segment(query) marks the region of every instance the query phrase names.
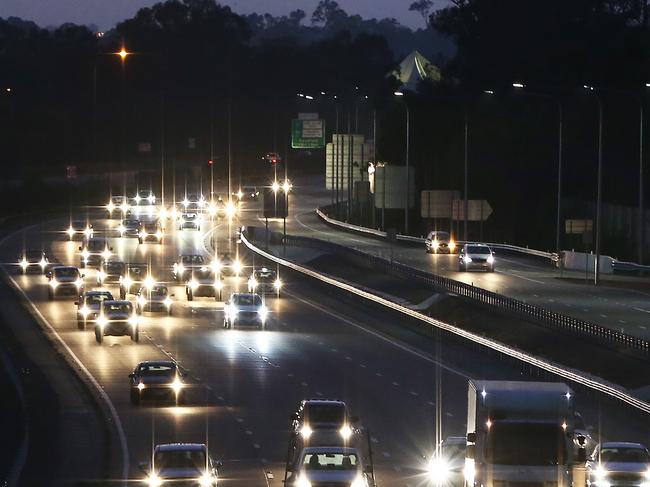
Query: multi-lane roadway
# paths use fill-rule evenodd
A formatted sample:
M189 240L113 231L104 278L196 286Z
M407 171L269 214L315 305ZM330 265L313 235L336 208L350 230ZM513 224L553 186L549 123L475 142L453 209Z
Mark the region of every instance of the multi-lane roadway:
M170 229L161 245L116 237L111 229L116 224L96 214L96 232L108 234L115 252L125 261L151 262L155 273L168 281L174 292L173 316L145 314L140 343L135 344L126 337L106 337L102 345L97 344L91 330L78 330L72 297L48 301L46 279L40 274L17 275L15 265L5 264L13 283L23 292L41 320L52 329L104 393L115 417L107 418L122 454L112 456L109 476L113 479L143 479L138 463L148 460L154 443L182 441L207 442L215 458L223 460L222 476L233 486L282 486L290 415L302 398L337 398L345 400L370 433L379 485L422 485L424 456L431 454L436 438L463 434L466 414L466 384L469 377L488 379L527 379L537 374L531 368L440 335L438 341L426 340L404 329L399 339L388 337L385 327L403 328L407 319L381 309L347 300L304 278L288 282L281 298L268 300L271 316L266 330L222 329L223 303L204 297L187 303L182 286L171 281L172 262L182 252L199 253L210 259L214 252L212 240L220 253L229 247L236 254L238 245L231 239L236 224L254 224L260 215L256 203L251 202L233 226L222 220L199 231ZM148 404L134 406L129 400L127 376L139 361L172 358L188 370L191 390L188 404L180 406ZM646 417L621 404L578 388L577 404L596 437L644 441L650 432ZM3 262L13 262L22 247L43 248L59 263L78 264L78 242L69 242L64 232L68 220L62 218L43 222L5 237L0 247ZM246 278L228 278L226 291L246 288ZM96 270L84 270L86 289L96 287ZM249 273L255 257L241 250L240 257ZM87 480L93 469L79 464L78 475ZM436 416L441 417L442 431L435 432ZM60 485L73 485L79 478L67 478ZM315 224L303 214L301 225ZM71 437L70 449L79 448ZM117 295L117 286L107 287Z

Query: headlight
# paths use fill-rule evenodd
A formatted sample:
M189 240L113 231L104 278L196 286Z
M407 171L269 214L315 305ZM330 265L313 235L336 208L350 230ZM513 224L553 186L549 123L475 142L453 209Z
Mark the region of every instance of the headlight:
M250 278L248 282L248 285L250 289L254 289L257 287L258 283L255 278Z
M39 265L43 268L45 268L47 265L47 260L46 262L45 258L42 258L39 263Z
M147 303L147 299L143 296L139 296L137 302L142 306L146 305Z
M268 310L266 306L264 305L262 305L258 311L258 314L263 322L266 321L268 314Z
M466 265L467 264L472 262L472 258L470 256L466 255L463 257L463 261Z
M118 230L121 235L125 232L126 229L125 228L121 223L118 227Z
M217 290L221 290L224 286L223 282L220 280L215 280L214 285L214 286Z
M137 386L138 390L143 391L141 390L145 389L145 387L144 383L140 382L139 382Z
M199 485L202 487L211 487L214 483L215 479L214 478L209 472L205 472L199 479Z
M432 245L434 249L438 249L440 245L438 241L437 240L433 240Z
M210 265L212 269L215 273L219 273L221 271L222 267L222 266L219 260L218 259L214 259L211 263Z
M302 426L300 430L300 433L303 438L307 439L312 435L313 431L310 427L310 426L306 424Z
M339 430L339 433L344 440L347 440L352 436L353 432L351 428L347 425L343 425Z
M127 203L122 203L120 206L120 210L124 213L126 213L128 211L129 207Z
M140 232L139 235L140 238L147 238L148 234L147 233L143 231L144 232Z
M160 240L161 239L163 235L161 231L157 231L155 234L156 239Z
M58 285L59 284L57 280L55 279L51 279L49 283L52 288L56 288Z
M129 277L128 276L123 278L123 283L126 288L130 288L133 284L133 280Z
M593 474L596 481L600 483L601 482L605 480L608 473L606 469L601 465L598 465Z
M437 485L441 485L445 483L449 476L450 470L449 465L445 459L438 456L434 456L429 462L427 466L428 475L433 482Z
M236 275L239 275L242 269L242 267L241 263L237 258L233 264L233 269Z
M448 245L448 246L451 251L455 250L456 246L455 242L452 240L451 240Z
M90 257L90 252L88 250L84 249L81 253L81 255L84 259L88 259L89 255Z
M199 287L199 283L196 280L192 279L189 284L192 289L194 290L198 288Z
M182 201L182 205L185 207L187 207L189 204L190 203L188 199L186 198Z
M167 210L163 207L161 207L159 211L159 214L160 218L165 219L169 216L169 214Z
M74 228L70 227L66 230L67 235L68 233L69 237L72 237L75 233L75 232Z
M355 478L355 479L350 485L350 487L367 487L367 483L364 478L364 477L360 475Z
M303 475L305 474L301 474L298 478L296 482L296 487L311 487L311 482Z
M151 289L156 283L155 279L151 276L147 276L144 281L144 284L147 289Z
M87 318L90 313L90 309L85 305L80 309L80 312L84 318Z
M183 264L180 264L176 266L176 264L175 263L176 269L176 271L181 274L185 272L185 268Z
M493 264L495 260L493 255L489 255L487 258L487 263L489 264Z
M276 290L278 290L282 287L282 283L280 279L279 278L274 281L274 286Z
M151 473L146 480L147 482L149 487L159 487L162 485L162 481L155 473Z
M152 204L155 202L155 197L154 195L149 195L147 198L147 199L151 205Z
M19 263L20 266L24 269L26 269L28 265L28 263L26 259L24 257Z
M111 255L112 257L112 253L109 249L105 249L102 253L102 257L106 260L110 259Z
M175 393L178 394L183 387L183 383L180 381L178 377L177 376L171 384L171 386Z
M208 206L208 212L211 217L214 217L217 213L217 206L212 203L211 202Z
M108 321L105 316L102 315L97 318L96 323L102 328L104 328L108 323Z
M100 270L98 273L98 277L100 281L102 281L106 278L106 274L105 272Z
M474 485L476 472L474 459L466 458L464 463L463 474L467 485L472 486Z
M139 320L137 316L136 315L132 315L129 319L128 321L130 325L134 327L138 325Z
M236 215L237 211L236 207L233 203L229 201L226 205L225 211L228 218L232 218Z
M166 307L171 307L173 300L172 302L171 298L167 297L163 302Z
M91 228L87 227L86 227L83 232L86 237L89 237L93 232Z
M114 211L115 207L116 206L112 203L114 202L109 202L106 206L107 209L109 213L112 213Z
M84 279L78 278L74 283L77 288L78 288L82 287L84 283L83 280Z

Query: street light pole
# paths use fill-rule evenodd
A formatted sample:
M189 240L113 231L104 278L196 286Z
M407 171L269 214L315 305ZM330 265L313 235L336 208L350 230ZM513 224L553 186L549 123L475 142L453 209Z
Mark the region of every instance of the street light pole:
M463 237L465 241L468 241L468 109L467 104L465 104L464 111L464 237Z
M644 207L644 184L643 180L644 176L643 144L644 126L644 111L643 102L640 98L639 103L639 200L638 223L638 263L643 265L644 257L645 224Z
M595 241L594 284L598 286L600 279L600 268L599 264L601 248L600 249L601 239L602 185L602 153L603 131L603 107L601 99L599 95L597 99L598 103L599 120L598 137L598 160L597 181L597 185L595 235Z
M558 255L561 250L561 208L562 186L562 179L563 147L563 109L562 104L558 99L558 112L559 116L558 135L558 167L557 190L557 203L556 226L556 251Z
M405 169L406 177L406 187L405 196L406 196L404 217L405 223L405 235L409 235L409 202L410 176L409 172L410 168L410 122L411 124L410 110L407 104L405 104L406 108L406 171Z

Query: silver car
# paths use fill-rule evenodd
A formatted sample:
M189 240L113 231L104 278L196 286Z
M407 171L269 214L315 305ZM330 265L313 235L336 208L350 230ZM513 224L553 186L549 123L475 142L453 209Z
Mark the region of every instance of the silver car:
M441 253L445 254L454 253L456 250L456 244L450 233L443 231L431 231L428 235L425 241L426 252L438 254Z
M268 310L264 304L261 297L257 294L249 293L233 293L224 306L224 328L232 328L236 325L251 325L262 329L266 322L268 315Z
M302 450L294 463L287 466L288 476L285 485L293 487L331 485L357 487L369 487L373 485L372 467L364 464L360 451L355 448L343 447L309 447Z
M650 455L646 447L639 443L621 442L606 442L597 446L587 462L586 467L587 487L636 487L647 486L650 482L649 474L650 464Z
M139 321L137 316L134 312L132 302L123 300L104 300L100 306L100 310L95 322L95 336L97 343L102 344L104 336L130 336L131 340L135 342L139 342Z
M488 245L477 243L471 243L463 246L459 254L459 259L458 268L459 272L473 270L483 270L489 272L494 272L495 268L495 260L494 253Z
M48 281L48 296L49 300L54 300L57 295L62 294L69 294L78 296L84 291L84 274L81 274L78 268L73 266L56 266L46 273Z
M151 487L172 486L216 487L218 479L218 469L220 463L213 461L208 452L205 444L192 443L157 444L154 450L152 463L141 464L148 474L144 484Z

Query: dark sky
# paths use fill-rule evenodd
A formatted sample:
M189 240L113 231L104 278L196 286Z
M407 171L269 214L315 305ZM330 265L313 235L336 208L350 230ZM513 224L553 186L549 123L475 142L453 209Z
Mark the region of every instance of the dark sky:
M0 0L0 17L16 16L28 20L32 20L42 26L58 25L65 22L72 22L82 24L94 24L103 30L110 28L117 22L133 15L139 8L156 3L157 0ZM394 17L402 24L415 28L424 27L424 21L419 15L407 10L413 0L338 0L341 7L351 14L359 14L365 18L374 18ZM319 0L221 0L220 3L229 5L237 12L246 14L252 12L277 14L285 14L292 10L303 9L310 16ZM435 2L438 6L445 2Z

